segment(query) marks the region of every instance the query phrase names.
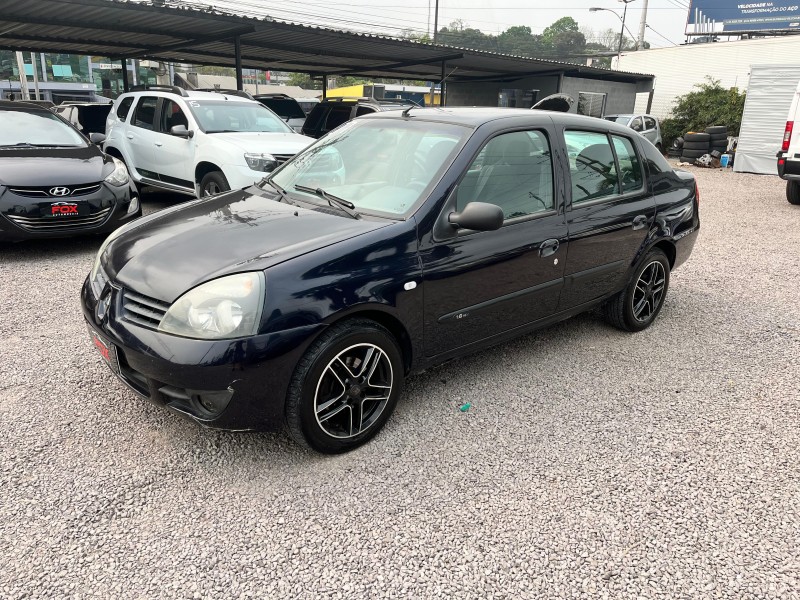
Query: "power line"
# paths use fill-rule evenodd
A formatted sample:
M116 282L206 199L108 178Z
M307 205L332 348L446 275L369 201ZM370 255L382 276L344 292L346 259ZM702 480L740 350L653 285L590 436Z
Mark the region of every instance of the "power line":
M668 38L667 38L655 30L648 24L646 24L646 27L652 31L654 33L675 46L679 45Z

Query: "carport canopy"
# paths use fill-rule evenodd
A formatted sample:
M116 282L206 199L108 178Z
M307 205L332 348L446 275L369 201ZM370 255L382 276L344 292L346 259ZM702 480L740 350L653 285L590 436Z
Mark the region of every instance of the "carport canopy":
M0 48L24 51L97 55L122 60L144 58L166 62L236 67L238 86L242 89L242 68L302 72L317 76L340 75L432 81L510 81L537 75L563 75L633 83L652 82L652 76L412 41L243 16L209 8L169 6L163 1L146 2L115 0L0 0Z

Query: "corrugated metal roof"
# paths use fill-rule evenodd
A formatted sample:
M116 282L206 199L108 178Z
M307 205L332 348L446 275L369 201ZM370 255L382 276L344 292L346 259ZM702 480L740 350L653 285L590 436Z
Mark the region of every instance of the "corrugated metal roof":
M124 0L0 0L0 47L16 50L77 53L122 58L148 58L165 61L229 66L234 63L234 38L239 35L243 67L320 74L356 74L368 77L440 80L443 61L449 81L490 80L512 80L531 75L550 73L622 81L652 80L650 75L606 70L565 63L424 43L408 40L238 15L210 8L163 6Z

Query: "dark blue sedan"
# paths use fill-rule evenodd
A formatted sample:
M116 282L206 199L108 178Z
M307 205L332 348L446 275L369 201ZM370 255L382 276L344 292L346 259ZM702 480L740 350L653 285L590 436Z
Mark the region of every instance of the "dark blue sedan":
M495 344L601 305L609 322L626 331L648 328L663 306L672 270L689 257L699 228L698 195L693 175L672 169L650 143L628 128L608 121L560 113L510 109L412 109L379 113L348 122L315 143L256 186L199 200L153 214L116 231L103 245L82 291L83 310L93 342L114 373L135 392L207 426L238 430L287 428L298 441L324 453L345 452L371 439L391 416L408 374Z

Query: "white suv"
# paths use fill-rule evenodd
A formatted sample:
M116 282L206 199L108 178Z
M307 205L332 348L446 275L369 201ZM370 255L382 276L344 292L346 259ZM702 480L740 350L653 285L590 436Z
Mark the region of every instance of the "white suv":
M147 185L199 197L246 187L260 180L268 173L314 141L310 138L296 133L277 115L242 92L213 92L187 91L176 87L161 86L123 94L118 97L106 121L106 139L103 150L124 161L133 180L139 187Z

